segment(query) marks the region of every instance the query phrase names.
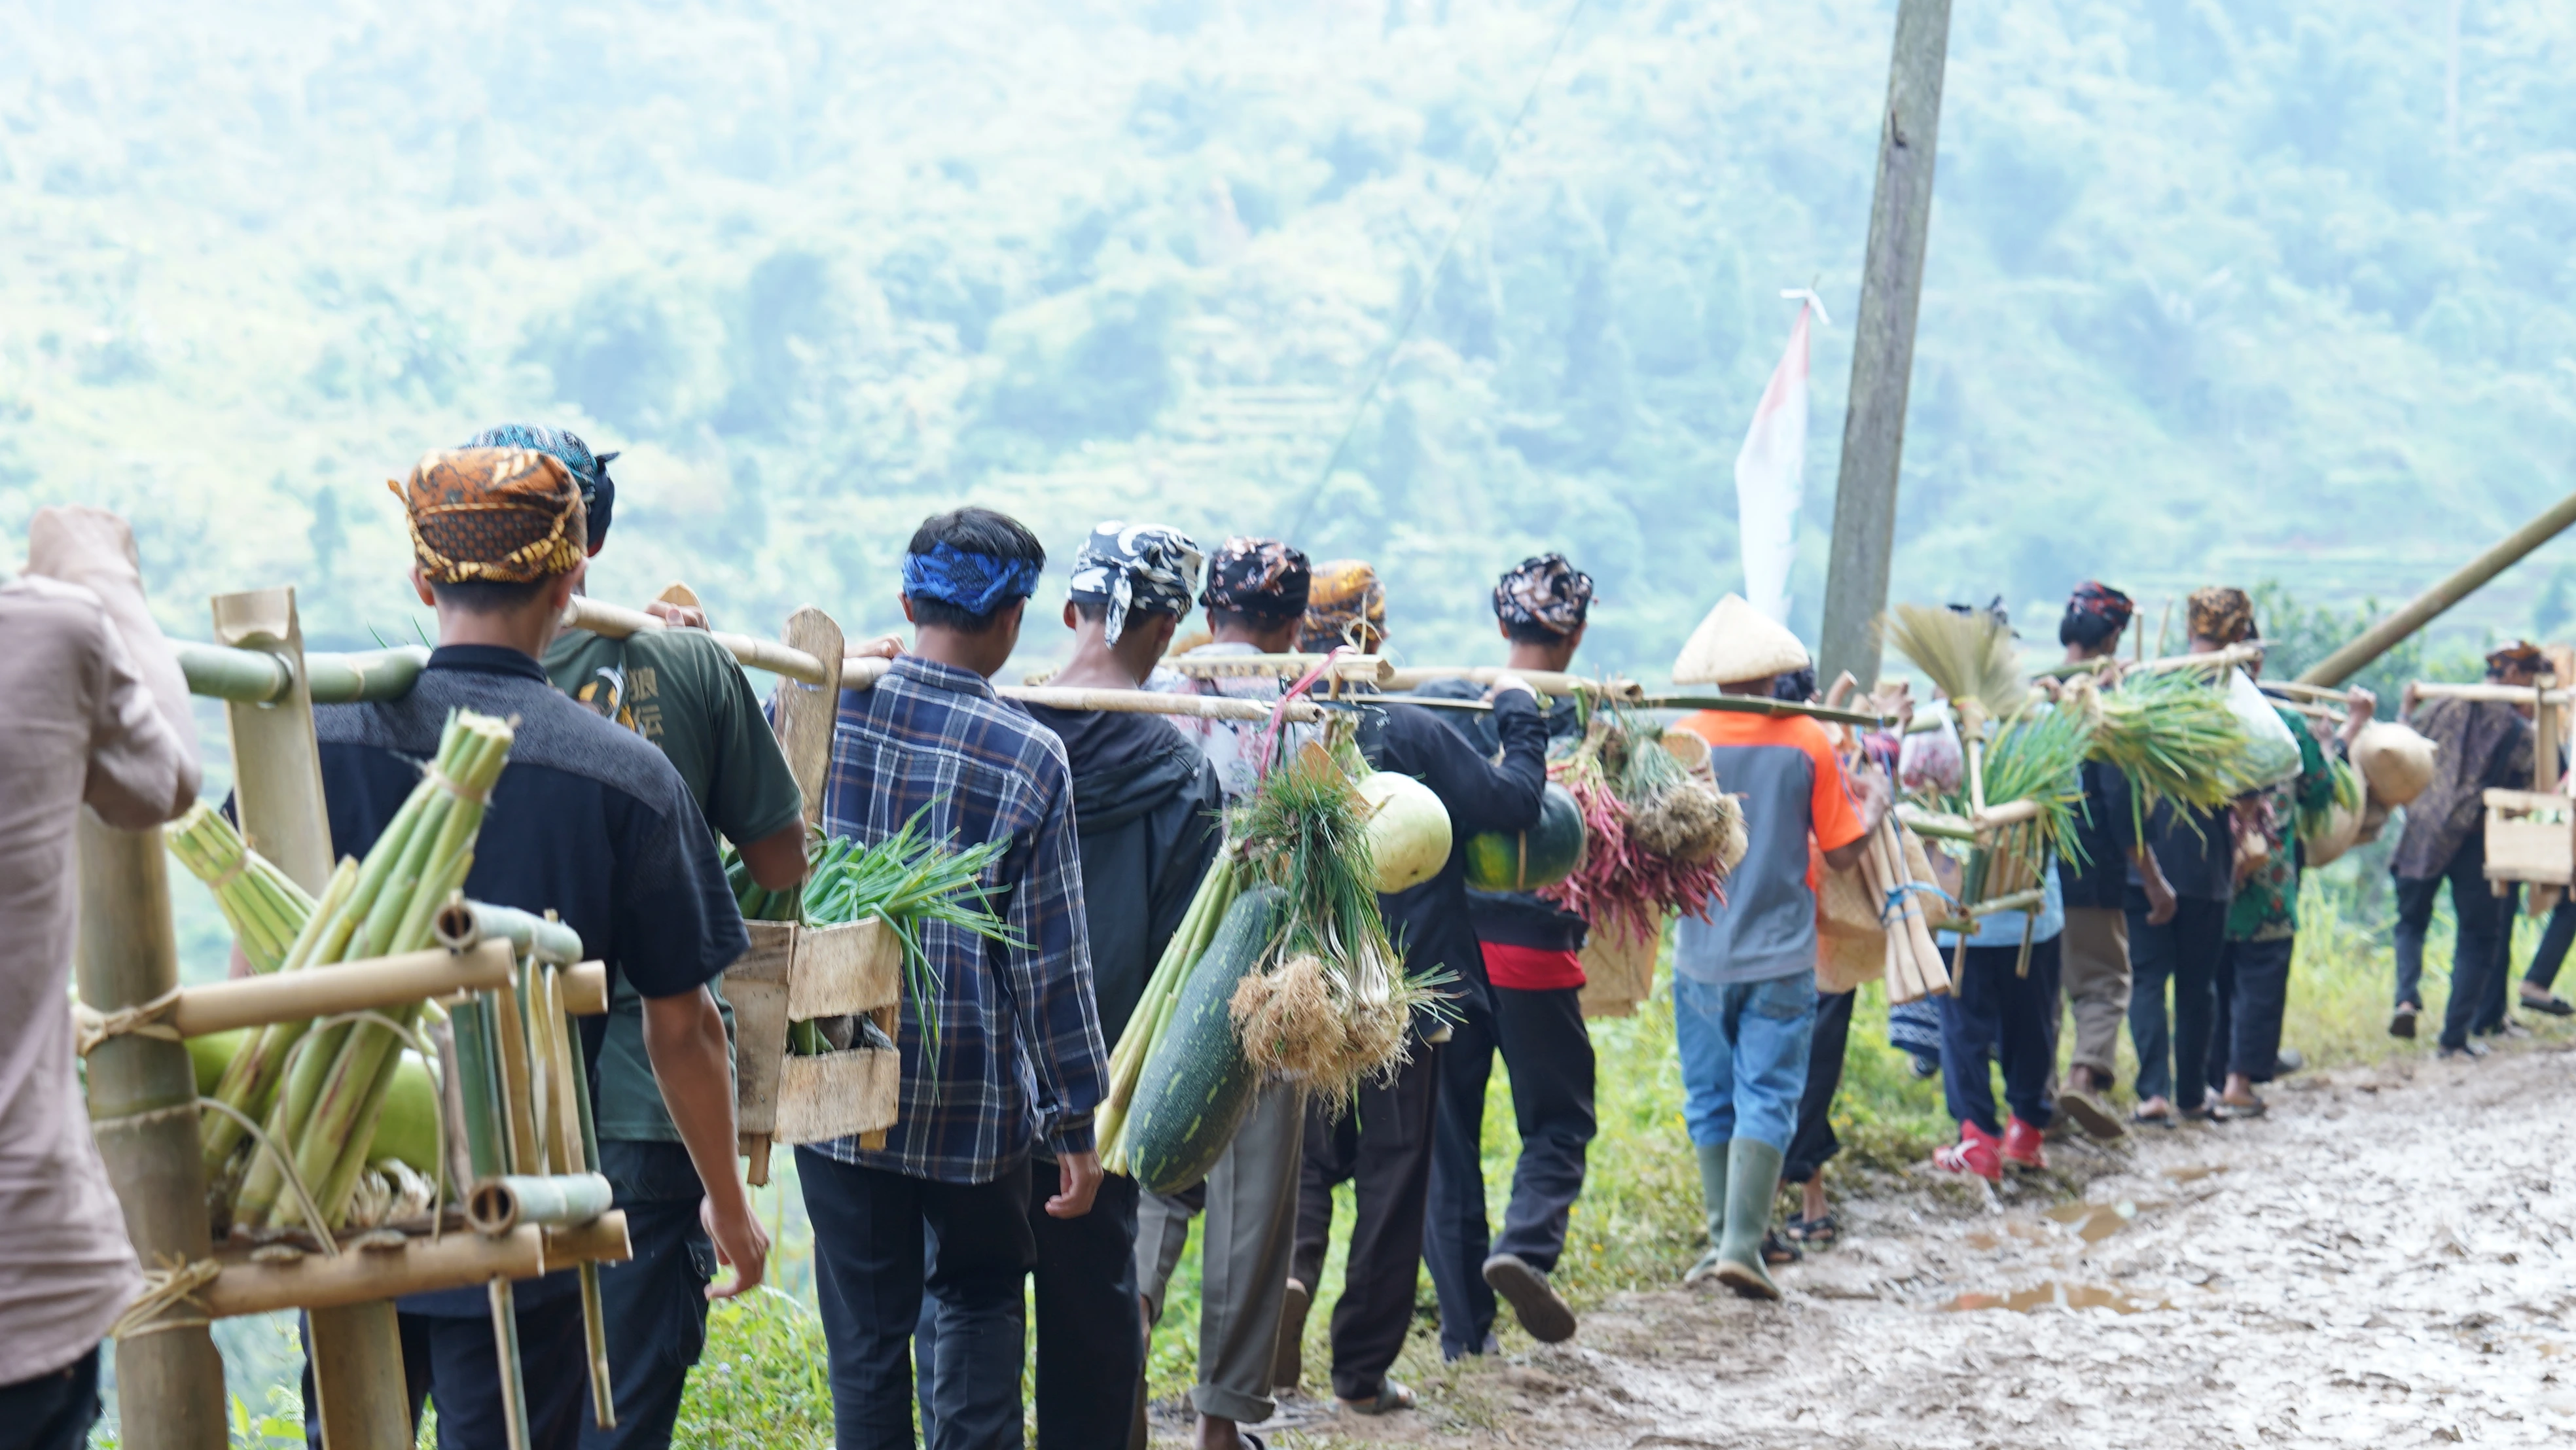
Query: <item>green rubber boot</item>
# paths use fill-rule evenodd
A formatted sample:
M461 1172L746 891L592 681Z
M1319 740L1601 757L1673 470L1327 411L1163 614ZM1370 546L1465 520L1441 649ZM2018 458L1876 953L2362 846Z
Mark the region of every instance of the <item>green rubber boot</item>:
M1742 1297L1777 1301L1782 1295L1763 1264L1762 1245L1767 1234L1784 1157L1781 1150L1756 1139L1738 1138L1729 1143L1725 1228L1719 1243L1716 1277Z
M1709 1246L1685 1276L1684 1284L1695 1284L1718 1270L1719 1248L1725 1233L1729 1166L1729 1144L1695 1144L1702 1185Z

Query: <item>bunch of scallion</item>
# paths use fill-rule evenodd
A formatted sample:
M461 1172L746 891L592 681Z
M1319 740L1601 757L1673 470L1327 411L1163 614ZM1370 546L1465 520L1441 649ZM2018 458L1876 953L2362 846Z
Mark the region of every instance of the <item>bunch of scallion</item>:
M1983 797L1989 807L2019 800L2033 800L2039 807L2030 842L2036 849L2024 864L2034 871L2053 853L2082 865L2082 851L2075 828L2085 799L2079 770L2091 746L2092 726L2085 712L2034 702L2007 719L1988 727L1982 755ZM1972 800L1964 788L1942 800L1942 809L1961 815L1972 814Z
M2163 802L2203 811L2217 810L2258 783L2247 755L2248 739L2223 690L2215 687L2197 671L2132 672L2111 689L2097 689L2089 678L2068 685L2068 706L2090 712L2096 721L2089 757L2118 769L2131 784L2133 827L2142 835L2146 816Z
M423 950L432 943L434 916L466 880L489 793L506 764L514 734L503 720L461 711L448 719L430 770L360 863L343 862L281 967L282 971ZM327 1223L339 1223L366 1160L403 1045L394 1033L373 1022L345 1022L314 1030L311 1023L273 1024L238 1052L217 1091L236 1107L260 1117L269 1139L293 1157L293 1168ZM293 1226L304 1217L299 1199L286 1192L286 1168L273 1153L256 1153L243 1175L231 1216L236 1227ZM420 1008L415 1004L382 1014L407 1030Z
M991 889L981 879L1009 848L1006 837L958 849L953 840L932 839L924 825L930 806L925 804L890 837L867 847L845 837L825 838L814 851L802 896L803 920L819 927L880 917L902 943L906 993L926 1051L936 1056L941 1038L938 1007L941 982L922 942L928 929L939 924L1016 949L1027 945L992 908Z
M208 884L248 964L258 974L277 971L314 908L314 898L275 865L249 848L229 818L200 800L165 832L169 850L190 872Z

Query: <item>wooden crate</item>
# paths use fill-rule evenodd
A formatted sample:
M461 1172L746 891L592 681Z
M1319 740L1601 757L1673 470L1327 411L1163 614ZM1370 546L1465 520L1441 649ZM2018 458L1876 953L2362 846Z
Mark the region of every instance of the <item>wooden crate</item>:
M872 920L820 928L773 922L746 922L753 945L725 974L725 993L735 1012L738 1131L746 1141L762 1139L809 1142L883 1130L894 1120L899 1073L896 1053L856 1051L799 1059L786 1051L790 1023L871 1013L887 1028L901 994L901 942L880 920Z
M2526 882L2565 886L2576 880L2576 800L2560 794L2504 789L2485 790L2485 876L2495 882Z

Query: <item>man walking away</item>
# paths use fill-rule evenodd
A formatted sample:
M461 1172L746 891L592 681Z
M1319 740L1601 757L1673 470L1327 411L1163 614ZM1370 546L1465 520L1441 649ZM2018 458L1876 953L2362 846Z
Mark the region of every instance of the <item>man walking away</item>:
M130 530L115 514L76 506L38 510L30 524L27 569L0 593L0 837L0 1061L0 1310L0 1441L29 1450L79 1450L100 1415L100 1344L111 1325L144 1288L142 1273L82 1102L66 995L76 942L77 818L85 807L115 830L144 830L173 819L195 800L200 780L189 694L178 663L149 612Z
M705 1191L653 1078L645 1046L643 1001L629 981L614 986L596 1073L595 1113L600 1162L626 1218L631 1251L627 1262L605 1266L600 1279L616 1426L604 1429L585 1416L580 1425L584 1450L669 1446L689 1373L703 1350L714 1249L698 1215ZM572 628L557 633L542 661L555 688L655 745L674 766L711 828L735 846L756 882L773 891L793 887L805 877L805 838L799 789L740 664L702 628L672 628L615 639ZM515 424L484 430L465 446L536 449L563 464L581 491L587 520L587 556L599 557L613 516L615 483L606 466L617 454L595 455L578 435L554 428ZM711 989L731 1026L718 981Z
M2160 926L2173 918L2173 892L2140 839L2129 781L2115 765L2089 760L2081 768L2085 797L2077 832L2085 864L2062 863L2059 870L2064 906L2064 928L2059 940L2062 993L2075 1023L2075 1039L2064 1085L2054 1107L2091 1137L2107 1141L2124 1135L2125 1127L2104 1101L2115 1081L2118 1032L2130 1006L2132 975L2127 911L2128 881L2134 871L2148 904L2148 921ZM2073 591L2058 629L2068 663L2114 660L2134 609L2127 594L2089 580ZM2049 1010L2050 1040L2054 1046L2062 1017L2053 1002Z
M1290 1283L1306 1110L1302 1088L1277 1079L1263 1083L1245 1120L1203 1183L1174 1195L1144 1194L1134 1259L1149 1325L1159 1321L1169 1282L1187 1245L1191 1218L1204 1210L1196 1383L1191 1391L1199 1450L1234 1450L1246 1442L1237 1425L1265 1421L1277 1411L1273 1390L1300 1380L1299 1340L1310 1300L1304 1284ZM1307 556L1278 540L1236 536L1211 559L1202 596L1214 641L1193 652L1193 659L1293 652L1312 583ZM1229 805L1254 788L1266 723L1175 717L1171 723L1204 754ZM1285 692L1275 674L1193 678L1159 667L1147 681L1150 689L1269 701ZM1286 757L1317 736L1314 725L1283 725L1276 749Z
M1595 1135L1594 1054L1580 1008L1584 919L1533 894L1468 891L1469 912L1490 990L1484 1003L1462 998L1450 1041L1440 1047L1441 1077L1425 1254L1440 1303L1442 1354L1451 1359L1492 1349L1497 1293L1510 1302L1524 1329L1542 1343L1562 1342L1576 1332L1576 1317L1550 1284L1584 1180L1587 1146ZM1558 553L1527 559L1502 576L1491 597L1512 670L1562 673L1569 668L1586 629L1594 582ZM1491 1241L1481 1160L1489 1072L1498 1050L1506 1066L1520 1146L1501 1239ZM1489 759L1502 743L1487 714L1446 710L1440 716ZM1580 739L1579 711L1561 699L1543 717L1551 740ZM1420 690L1427 697L1474 698L1483 691L1463 681L1442 681Z
M2145 866L2133 868L2126 902L2132 975L2128 1022L2139 1063L2133 1121L2171 1129L2181 1119L2209 1119L2207 1072L2215 1028L2216 982L2235 879L2229 811L2187 809L2166 801L2147 820L2147 843L2175 901L2167 915L2149 892ZM2250 598L2240 589L2213 586L2196 591L2187 602L2190 653L2213 653L2254 636ZM2170 1034L2166 1009L2168 983L2172 1002Z
M440 643L411 691L398 701L316 707L324 791L336 853L363 857L411 793L451 711L462 708L517 721L515 740L464 890L473 899L559 915L639 998L643 1053L699 1185L715 1252L737 1275L710 1292L728 1298L760 1283L769 1246L737 1171L733 1081L722 1017L709 986L749 945L706 820L665 754L554 690L539 663L586 568L587 518L577 483L559 458L530 448L472 448L427 456L403 488L415 552L414 589L438 610ZM412 1296L398 1302L415 1389L434 1396L443 1446L496 1446L509 1438L485 1292L478 1288ZM532 1443L564 1447L577 1441L588 1379L575 1274L565 1269L520 1286L515 1302ZM582 1021L588 1059L606 1065L604 1020Z
M1221 844L1221 796L1212 766L1165 718L1149 714L1066 710L1032 704L1028 713L1063 742L1071 773L1093 983L1104 1040L1115 1043ZM1060 1220L1044 1210L1056 1172L1041 1153L1025 1210L1037 1247L1035 1400L1038 1450L1080 1450L1124 1444L1140 1410L1146 1335L1135 1270L1139 1184L1125 1174L1104 1177L1088 1215ZM1138 689L1164 653L1198 586L1201 552L1188 537L1168 528L1111 522L1094 530L1077 555L1064 620L1076 637L1073 659L1050 683L1070 688ZM934 1330L917 1338L925 1429L934 1438L939 1336ZM938 1320L936 1301L925 1305L925 1324Z
M924 925L921 942L936 1000L905 995L899 1026L902 1078L898 1119L876 1147L859 1136L798 1148L796 1159L815 1239L817 1285L840 1450L877 1450L914 1444L911 1345L926 1292L938 1301L934 1448L1018 1445L1023 1421L1024 1277L1037 1258L1029 1217L1034 1152L1055 1158L1057 1188L1042 1210L1059 1221L1087 1214L1101 1181L1091 1126L1106 1080L1083 918L1083 885L1069 770L1058 738L994 695L989 679L1008 662L1045 559L1040 542L1013 518L972 506L928 518L909 541L901 591L917 640L872 689L843 691L824 806L827 830L871 847L916 818L933 841L1009 843L986 885L1014 940L992 943L945 922Z
M1810 718L1704 711L1679 723L1711 744L1713 769L1725 788L1743 798L1750 846L1706 919L1682 918L1674 951L1674 1021L1686 1092L1685 1117L1699 1162L1711 1246L1685 1278L1693 1283L1712 1275L1743 1297L1778 1299L1760 1251L1805 1084L1817 995L1815 987L1817 886L1810 841L1831 870L1855 866L1887 803L1872 776L1856 806L1827 734ZM1808 653L1794 635L1731 593L1719 602L1685 645L1673 670L1676 684L1715 684L1723 693L1768 697L1778 676L1808 667Z
M1413 1391L1387 1377L1409 1328L1423 1251L1442 1052L1417 1019L1407 1059L1392 1078L1367 1081L1338 1120L1309 1108L1293 1278L1310 1287L1319 1280L1330 1232L1334 1185L1354 1181L1356 1210L1343 1289L1331 1319L1334 1394L1355 1413L1377 1416L1414 1405ZM1359 745L1373 768L1415 776L1431 789L1450 816L1454 847L1437 876L1407 891L1379 898L1385 923L1410 975L1445 969L1456 976L1462 1015L1492 1014L1481 952L1470 925L1463 864L1467 838L1481 831L1518 832L1537 824L1545 785L1545 731L1527 682L1506 674L1493 688L1492 720L1502 745L1499 762L1489 761L1424 706L1390 703L1364 716ZM1385 637L1385 596L1372 567L1358 560L1318 568L1303 630L1309 645L1347 644L1371 653Z
M2441 698L2419 706L2410 689L2403 712L2408 723L2436 743L2434 782L2406 809L2406 826L2390 862L2398 896L2395 928L2396 1002L2389 1029L2393 1036L2412 1038L2422 1006L2422 951L2437 896L2447 880L2457 925L2452 980L2439 1044L2444 1057L2483 1056L2484 1045L2471 1041L2472 1030L2501 1030L2505 1021L2504 980L2513 906L2510 897L2497 897L2484 877L2483 792L2490 788L2527 789L2533 777L2536 736L2525 705ZM2488 655L2486 674L2491 682L2527 687L2534 683L2545 658L2535 646L2517 640Z

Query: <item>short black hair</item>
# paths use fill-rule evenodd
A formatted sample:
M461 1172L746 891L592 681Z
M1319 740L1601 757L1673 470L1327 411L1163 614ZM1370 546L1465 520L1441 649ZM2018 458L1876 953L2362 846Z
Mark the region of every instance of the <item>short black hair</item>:
M1525 620L1518 622L1506 622L1507 637L1514 643L1537 646L1563 645L1571 636L1567 633L1560 633L1532 620Z
M1810 665L1778 675L1774 679L1771 694L1772 698L1786 702L1805 703L1816 698L1818 677L1814 667Z
M536 600L552 580L541 579L524 582L477 580L454 582L432 582L431 589L438 603L468 613L482 615L515 612Z
M1209 629L1233 628L1256 632L1268 632L1299 623L1303 616L1302 611L1274 613L1237 609L1224 609L1209 607L1207 614Z
M1075 598L1069 601L1083 620L1100 623L1105 620L1109 605L1109 600L1097 598ZM1128 613L1129 619L1169 618L1177 620L1184 611L1158 610L1131 604Z
M2115 622L2101 615L2069 607L2063 616L2058 631L2059 643L2091 650L2117 635L2126 625L2126 621Z
M928 555L942 542L958 550L1011 561L1029 561L1043 568L1047 554L1037 536L1017 520L992 509L971 505L931 516L918 527L907 548L908 555ZM1011 600L980 616L944 600L909 595L915 624L947 628L968 633L980 633L991 628Z

